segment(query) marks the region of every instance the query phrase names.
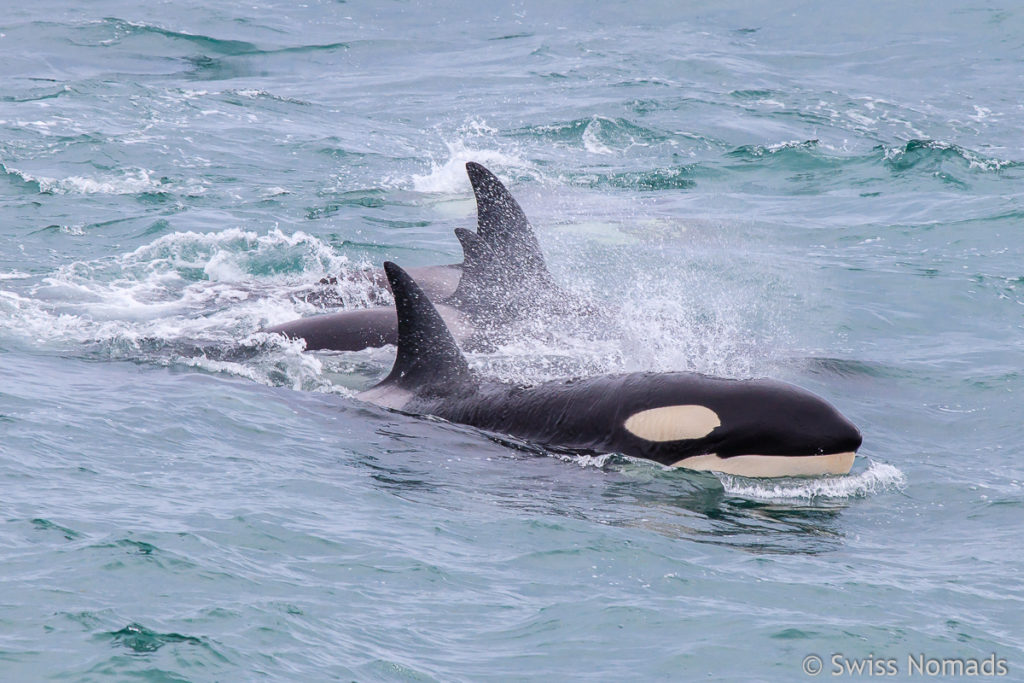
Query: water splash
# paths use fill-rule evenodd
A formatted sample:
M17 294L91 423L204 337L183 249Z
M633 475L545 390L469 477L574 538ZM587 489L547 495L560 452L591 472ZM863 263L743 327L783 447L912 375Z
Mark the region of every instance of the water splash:
M450 142L446 142L447 154L443 161L432 161L430 171L425 174L412 176L411 181L413 189L419 192L442 194L463 194L472 190L466 176L465 164L470 161L480 163L499 173L506 172L510 169L529 172L532 168L531 164L514 153L479 147L472 140L473 135Z

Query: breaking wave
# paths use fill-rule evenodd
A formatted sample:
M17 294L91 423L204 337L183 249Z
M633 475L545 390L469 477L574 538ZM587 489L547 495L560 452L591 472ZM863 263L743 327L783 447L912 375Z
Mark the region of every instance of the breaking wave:
M276 229L264 235L238 229L230 229L217 233L178 233L166 235L127 254L64 266L42 278L13 272L1 280L10 289L0 289L0 325L11 331L10 339L64 354L70 349L87 356L194 367L210 372L225 373L272 385L283 385L301 389L349 393L344 384L333 381L333 373L349 361L305 353L301 343L260 332L265 327L323 310L307 300L318 279L326 274L353 274L330 285L336 304L363 307L383 295L371 279L357 277L363 268L320 240L302 232L287 235Z
M33 188L40 194L125 195L161 194L174 192L192 196L199 196L205 192L205 186L199 181L190 181L184 184L175 183L166 178L154 178L154 172L143 168L127 169L118 173L101 175L94 177L74 175L62 178L39 176L14 168L10 168L0 164L0 172Z

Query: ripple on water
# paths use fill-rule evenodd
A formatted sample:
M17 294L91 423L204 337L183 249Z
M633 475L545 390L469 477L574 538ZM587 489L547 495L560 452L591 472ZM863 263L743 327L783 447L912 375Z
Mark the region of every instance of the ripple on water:
M113 642L139 653L154 652L166 645L174 643L184 643L210 648L201 638L171 632L167 633L158 633L137 623L132 623L117 631L101 633L98 637L107 637Z

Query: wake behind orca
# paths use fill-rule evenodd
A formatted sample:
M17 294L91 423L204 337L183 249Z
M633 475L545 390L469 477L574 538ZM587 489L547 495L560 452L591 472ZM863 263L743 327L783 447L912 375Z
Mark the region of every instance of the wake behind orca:
M588 453L619 453L677 467L760 477L842 474L849 472L861 442L859 430L827 402L802 388L772 380L730 380L689 373L638 373L600 376L587 379L548 382L530 388L483 380L471 370L440 314L414 280L397 265L383 264L394 296L397 316L397 357L390 373L381 383L359 395L362 399L390 409L432 416L510 435L550 448Z

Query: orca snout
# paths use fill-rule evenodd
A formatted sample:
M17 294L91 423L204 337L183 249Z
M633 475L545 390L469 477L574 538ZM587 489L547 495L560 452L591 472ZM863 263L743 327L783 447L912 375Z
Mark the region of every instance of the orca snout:
M723 455L744 455L751 454L789 456L804 456L827 455L856 452L862 444L862 436L857 427L826 400L800 387L779 382L754 380L745 385L736 385L736 394L731 402L729 416L723 418L723 428L719 433L718 454Z
M854 424L827 401L806 391L802 396L795 397L792 407L795 418L790 426L793 431L790 437L797 448L793 454L810 454L827 455L841 453L855 453L862 444L862 436L859 430ZM781 420L782 425L786 420Z
M829 452L856 452L862 444L863 439L860 431L855 425L843 416L839 414L840 423L837 427L836 432L829 447Z

